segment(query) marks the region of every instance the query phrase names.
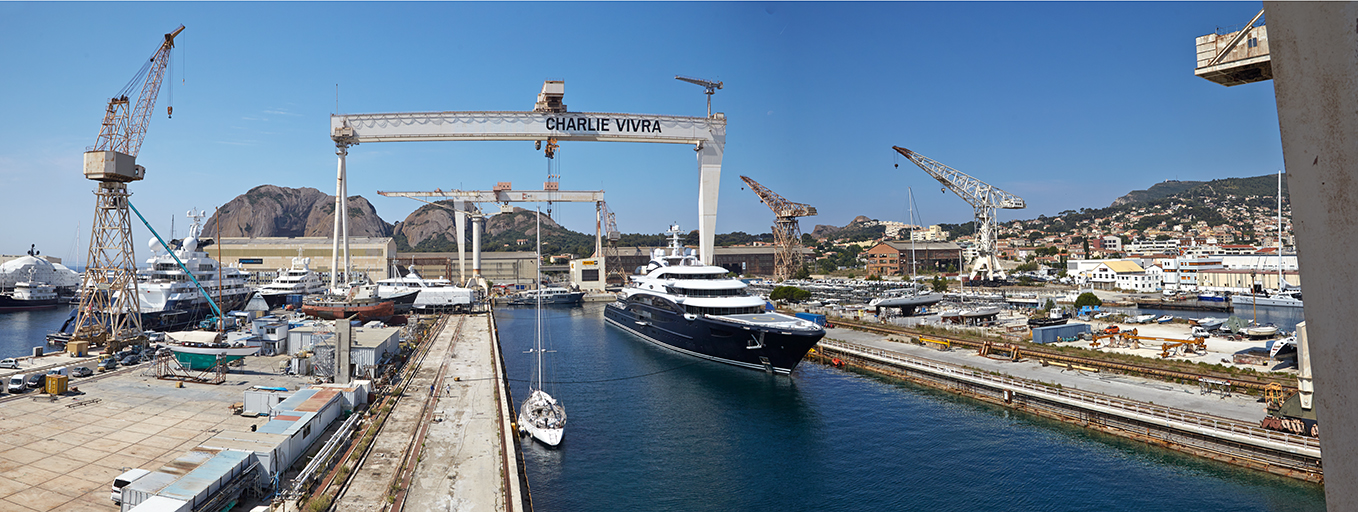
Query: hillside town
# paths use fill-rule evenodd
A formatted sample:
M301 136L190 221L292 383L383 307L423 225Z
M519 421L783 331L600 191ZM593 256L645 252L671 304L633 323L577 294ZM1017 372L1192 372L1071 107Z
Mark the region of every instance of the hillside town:
M1055 281L1084 287L1135 292L1170 292L1179 291L1240 292L1279 288L1278 271L1280 265L1286 289L1300 286L1290 220L1291 212L1285 197L1280 210L1276 195L1194 194L1183 193L1149 201L1138 201L1096 210L1065 211L1056 216L1000 222L996 254L1017 281L1027 284ZM821 227L802 238L812 248L807 274L883 278L939 274L952 275L975 257L975 234L969 224L922 226L860 217L843 229Z

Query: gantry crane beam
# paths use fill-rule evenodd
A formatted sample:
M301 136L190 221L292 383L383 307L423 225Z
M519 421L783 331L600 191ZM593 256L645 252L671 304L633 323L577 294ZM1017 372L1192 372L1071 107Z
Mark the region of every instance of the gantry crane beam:
M379 195L390 197L426 198L433 197L437 198L452 199L475 203L545 202L598 202L603 201L605 191L561 191L539 190L502 190L480 191L448 190L437 189L433 191L402 192L378 191Z
M1021 209L1027 207L1023 199L939 162L902 147L893 146L894 150L907 158L973 207L976 224L978 254L971 273L971 279L981 278L987 280L1005 279L1005 274L998 262L996 254L997 209Z
M471 215L473 223L473 278L479 284L483 283L480 266L480 245L479 238L483 216L475 204L480 203L498 203L504 205L514 202L593 202L597 205L602 205L604 201L604 191L512 190L510 182L499 182L492 190L486 191L447 190L439 189L432 191L378 191L377 194L387 197L405 197L440 206L444 206L424 198L440 198L454 201L455 220L458 233L457 237L459 248L459 268L463 267L463 260L465 233L465 215ZM603 228L602 230L603 207L597 206L596 211L596 252L602 248ZM605 259L603 272L606 276L607 264ZM466 204L471 208L463 208Z
M772 228L776 245L774 272L774 280L784 280L792 276L796 269L803 264L798 217L817 215L816 208L807 204L789 201L749 177L741 176L742 180L760 197L761 201L775 213L775 224Z
M349 147L364 143L434 141L580 141L685 144L693 146L699 166L698 201L700 257L704 263L712 264L719 184L726 136L726 119L723 113L713 113L705 117L697 117L566 111L564 101L564 83L547 81L539 97L539 107L532 111L457 111L356 114L339 114L331 116L330 137L335 144L338 158L337 183L343 183L347 174L346 161ZM337 226L335 237L347 236ZM342 211L343 201L338 201L337 210Z

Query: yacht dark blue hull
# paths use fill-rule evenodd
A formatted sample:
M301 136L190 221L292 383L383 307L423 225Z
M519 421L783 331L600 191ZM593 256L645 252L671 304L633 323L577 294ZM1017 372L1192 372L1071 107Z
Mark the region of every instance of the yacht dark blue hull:
M794 322L798 319L779 315L732 315L730 319L721 316L683 315L653 307L637 304L625 306L615 302L605 307L604 315L607 322L656 345L693 356L737 366L783 374L789 374L808 352L826 334L823 329L791 329L778 323ZM764 326L759 323L768 319L776 322Z

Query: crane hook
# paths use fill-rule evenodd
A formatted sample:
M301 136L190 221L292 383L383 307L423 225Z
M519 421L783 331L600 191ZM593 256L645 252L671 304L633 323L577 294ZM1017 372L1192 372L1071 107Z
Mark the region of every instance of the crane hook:
M167 106L167 117L172 118L173 108L172 106Z

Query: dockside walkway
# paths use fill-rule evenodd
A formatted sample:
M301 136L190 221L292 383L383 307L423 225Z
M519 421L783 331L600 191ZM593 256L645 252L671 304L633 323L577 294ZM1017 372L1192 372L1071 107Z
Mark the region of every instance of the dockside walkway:
M830 329L820 348L825 357L836 357L862 369L901 378L1089 428L1225 462L1309 481L1321 481L1319 440L1260 428L1264 407L1254 396L1205 393L1195 385L1189 386L1124 375L1111 375L1042 365L1036 361L1009 361L984 357L971 350L941 351L849 329Z
M403 397L397 402L368 454L331 510L358 511L397 510L487 510L513 512L525 509L514 434L511 429L512 416L492 313L453 316L433 338L427 355L420 360Z

